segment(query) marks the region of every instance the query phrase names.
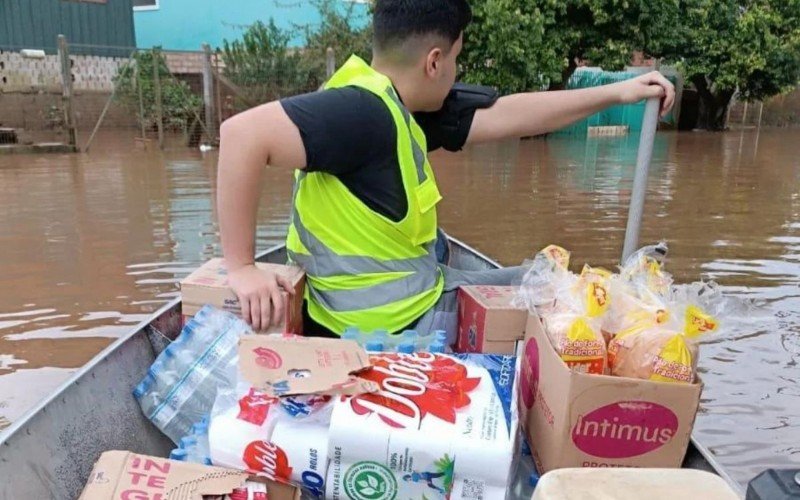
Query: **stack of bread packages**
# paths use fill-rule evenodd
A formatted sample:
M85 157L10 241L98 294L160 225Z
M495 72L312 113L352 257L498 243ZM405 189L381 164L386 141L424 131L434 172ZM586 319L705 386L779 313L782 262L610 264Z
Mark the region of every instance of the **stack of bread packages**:
M539 252L531 263L515 301L539 316L553 346L567 366L576 371L667 382L691 383L695 381L698 353L698 341L703 335L719 328L719 321L705 311L719 311L722 298L717 286L710 282L699 282L688 285L676 285L662 267L667 248L664 242L641 249L630 256L615 274L602 268L585 265L579 275L569 271L570 252L553 244Z

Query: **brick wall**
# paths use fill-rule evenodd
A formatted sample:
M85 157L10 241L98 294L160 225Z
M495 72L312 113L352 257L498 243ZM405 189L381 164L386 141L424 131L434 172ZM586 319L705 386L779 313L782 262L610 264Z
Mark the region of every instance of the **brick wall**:
M32 130L46 130L58 122L62 114L61 107L61 93L37 92L18 93L0 93L0 122L2 126ZM74 104L77 124L80 130L92 129L95 125L110 94L106 92L98 92L80 91L75 93ZM104 128L137 127L137 122L134 114L117 103L112 102L102 126Z
M53 91L60 91L61 85L60 62L59 55L47 55L41 59L24 58L19 52L0 51L0 92L27 92L36 90ZM113 79L120 67L127 59L123 58L76 55L71 56L73 84L74 90L109 91L113 90Z

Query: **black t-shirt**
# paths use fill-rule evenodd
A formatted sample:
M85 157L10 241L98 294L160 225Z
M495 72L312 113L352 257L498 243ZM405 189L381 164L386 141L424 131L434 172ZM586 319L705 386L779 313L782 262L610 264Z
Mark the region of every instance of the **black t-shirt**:
M337 176L350 192L374 211L394 221L402 221L407 211L407 203L397 156L396 128L390 111L379 97L364 89L352 86L326 90L283 99L281 103L288 116L299 129L306 153L306 172L325 172ZM462 84L456 84L449 94L442 109L434 113L415 113L414 117L426 136L428 152L442 147L450 151L459 151L465 144L476 108L491 106L497 98L496 92L488 88Z
M408 209L396 147L396 128L390 111L378 96L360 87L343 87L281 99L284 110L299 130L305 148L307 172L324 172L337 176L353 195L374 211L394 221L402 221ZM459 151L466 142L476 109L490 107L499 95L490 88L457 83L448 95L441 110L431 113L415 113L414 117L425 134L428 152L442 147L450 151ZM309 316L306 303L303 311L305 335L310 336L338 337L325 327L317 323Z

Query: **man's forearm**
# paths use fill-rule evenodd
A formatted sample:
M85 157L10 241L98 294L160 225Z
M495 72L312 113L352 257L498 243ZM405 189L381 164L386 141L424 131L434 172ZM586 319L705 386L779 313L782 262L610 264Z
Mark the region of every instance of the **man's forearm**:
M477 111L469 135L468 142L479 142L514 137L533 136L557 130L619 102L618 94L612 85L573 90L520 93L502 97L490 108Z
M226 122L221 129L217 190L217 205L221 240L224 256L230 270L254 263L255 249L255 230L262 174L266 162L261 153L248 145L248 140L240 126L233 122Z

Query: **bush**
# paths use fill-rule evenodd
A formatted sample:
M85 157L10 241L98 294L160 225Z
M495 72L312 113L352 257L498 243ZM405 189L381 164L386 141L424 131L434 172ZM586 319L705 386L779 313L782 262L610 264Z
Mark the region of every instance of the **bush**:
M146 51L138 51L128 62L121 66L115 79L117 99L136 116L139 123L148 129L156 126L156 113L153 61L156 57L162 97L162 114L165 128L173 130L185 130L188 125L202 110L202 100L192 92L187 84L174 78L168 69L164 55L157 49ZM140 87L141 89L141 108L140 105Z
M315 25L296 26L294 30L285 30L276 26L272 19L269 23L257 22L248 28L241 40L224 41L221 55L225 66L225 76L238 86L240 97L239 107L247 107L254 104L279 99L283 97L316 90L326 79L326 52L328 47L334 48L338 66L350 55L356 54L368 60L371 53L371 25L359 17L355 2L343 7L333 0L315 0L315 5L320 15L320 23ZM302 33L305 43L304 48L296 49L289 46L294 33Z

